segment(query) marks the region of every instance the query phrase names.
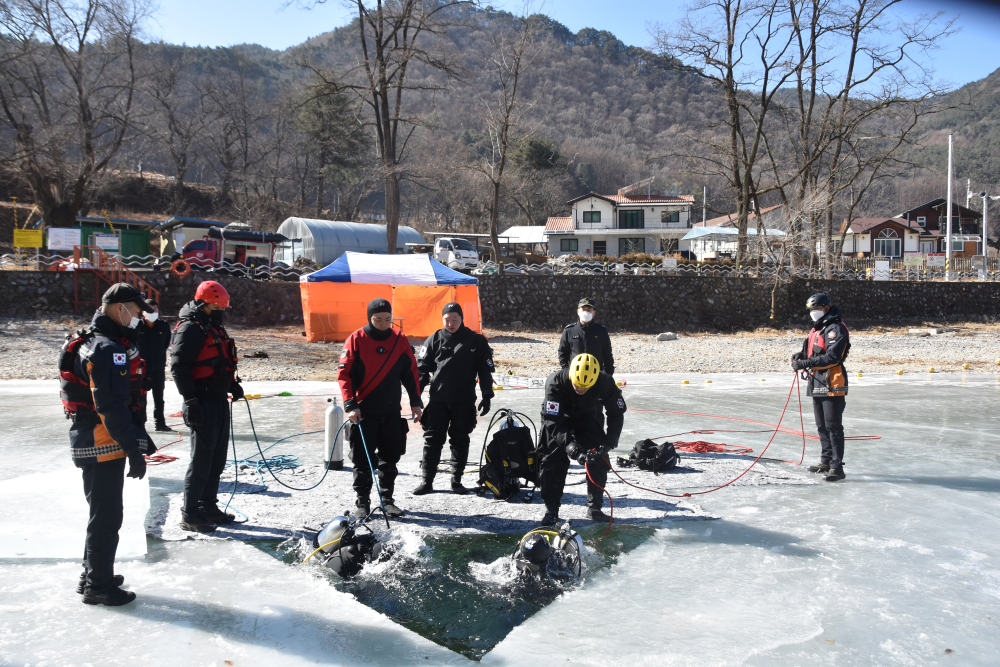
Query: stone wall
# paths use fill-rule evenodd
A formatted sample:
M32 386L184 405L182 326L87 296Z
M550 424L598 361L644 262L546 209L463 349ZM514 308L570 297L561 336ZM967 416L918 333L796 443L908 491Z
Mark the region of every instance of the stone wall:
M480 294L485 324L504 328L516 321L536 330L556 330L575 319L576 302L583 296L591 296L598 301L599 321L614 329L644 332L685 329L714 329L726 331L769 323L772 286L765 281L748 278L671 277L651 276L566 276L510 275L480 277ZM984 316L995 317L1000 307L1000 283L933 283L797 280L781 286L777 292L778 322L806 321L805 301L812 293L825 292L843 309L848 320L887 321L941 319L980 319Z
M0 316L17 317L72 315L74 302L73 272L0 271ZM299 287L298 282L256 281L226 276L212 277L224 285L231 295L232 311L228 321L244 324L302 324L303 320ZM192 299L198 284L207 277L202 273L194 272L181 279L167 272L142 272L141 277L152 286L161 291L161 312L168 316L176 315L182 305ZM80 273L80 298L94 299L94 274ZM107 288L107 283L101 283L100 294ZM86 306L81 308L82 315L91 308Z

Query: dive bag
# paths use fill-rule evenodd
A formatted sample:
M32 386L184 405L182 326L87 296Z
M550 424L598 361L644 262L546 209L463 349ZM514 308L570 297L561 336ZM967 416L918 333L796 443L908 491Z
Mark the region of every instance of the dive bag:
M538 459L532 439L531 430L526 426L509 424L497 431L485 449L485 458L480 469L478 482L480 489L489 489L497 499L508 500L521 486L520 479L538 486Z
M631 453L626 457L618 457L618 466L623 467L636 467L643 470L649 470L655 473L669 471L675 468L680 460L675 448L671 443L665 442L658 444L649 439L645 439L636 443Z

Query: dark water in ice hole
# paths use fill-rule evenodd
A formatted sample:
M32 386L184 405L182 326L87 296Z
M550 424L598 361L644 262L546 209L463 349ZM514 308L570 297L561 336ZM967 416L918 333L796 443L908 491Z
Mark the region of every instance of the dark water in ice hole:
M548 580L527 580L515 578L510 568L497 568L493 576L477 578L469 567L473 563L488 565L512 553L521 534L485 535L430 536L425 538L426 548L415 558L398 553L375 575L363 573L352 579L343 580L325 568L316 567L332 585L418 634L474 660L480 660L513 629L559 597L563 592L586 584L586 579L615 564L619 556L636 548L654 534L655 526L614 525L607 537L595 546L595 540L603 534L605 526L590 525L578 529L590 553L582 579L563 584ZM297 547L289 550L276 541L250 543L270 555L291 565L299 562L304 556Z

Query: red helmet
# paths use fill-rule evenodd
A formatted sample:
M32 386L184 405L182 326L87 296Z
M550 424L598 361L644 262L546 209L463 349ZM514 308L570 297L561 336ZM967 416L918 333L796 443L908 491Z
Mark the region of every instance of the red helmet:
M195 299L202 302L216 305L224 309L228 309L230 302L230 297L228 292L218 281L202 281L198 286L195 295Z

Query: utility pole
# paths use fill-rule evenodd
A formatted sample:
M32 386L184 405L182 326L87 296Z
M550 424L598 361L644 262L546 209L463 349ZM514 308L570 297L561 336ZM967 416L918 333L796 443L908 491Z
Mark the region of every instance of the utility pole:
M705 226L707 206L707 186L703 186L703 201L702 214L703 212L702 219L702 227L706 227Z
M952 219L953 159L953 144L952 135L949 135L948 150L947 185L947 189L946 248L946 280L951 281L952 234Z

